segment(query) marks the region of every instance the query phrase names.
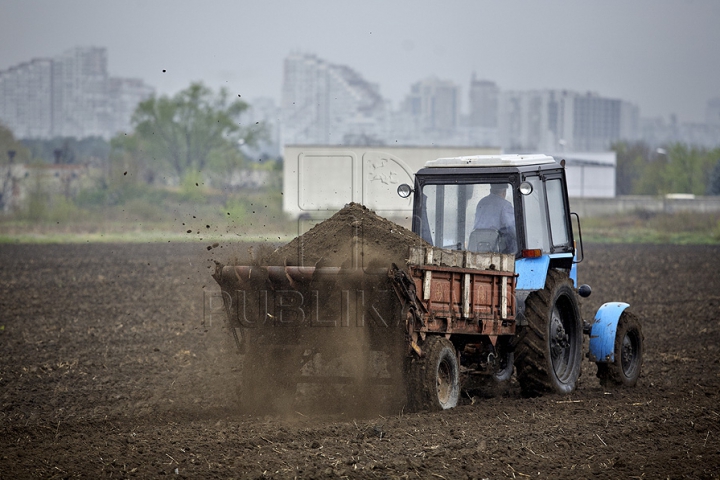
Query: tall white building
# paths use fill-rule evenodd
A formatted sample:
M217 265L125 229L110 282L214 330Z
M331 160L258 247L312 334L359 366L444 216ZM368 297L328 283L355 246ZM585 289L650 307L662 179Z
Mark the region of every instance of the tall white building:
M139 103L151 97L154 93L154 89L146 84L142 80L134 78L122 78L110 77L106 83L106 92L109 109L104 111L103 119L104 131L115 133L132 131L131 119Z
M314 55L295 53L285 58L282 99L281 105L283 124L282 136L284 144L314 144L329 145L345 143L352 143L358 139L382 139L386 136L387 104L380 94L377 84L371 83L350 67L329 63Z
M495 82L484 80L478 80L474 72L470 82L469 95L469 126L483 128L498 128L498 115L499 89Z
M13 131L14 135L21 138L51 138L57 136L72 136L80 138L91 136L110 137L121 131L129 131L131 115L138 103L152 95L154 91L141 80L108 77L107 68L107 49L98 47L75 47L52 59L36 59L0 72L0 121Z
M0 122L12 130L16 137L42 137L52 130L52 78L53 64L51 60L43 59L37 59L18 65L0 73Z
M450 135L454 133L459 124L460 110L460 87L452 81L440 79L436 77L429 77L412 85L410 93L406 96L401 109L413 119L415 127L423 134L441 134Z
M108 98L105 94L107 78L107 49L95 47L78 47L67 51L53 60L53 136L76 136L81 138L91 136L103 136L103 119L109 112Z
M557 120L559 114L556 103L551 109L549 92L543 91L508 91L502 93L500 97L499 116L499 125L501 146L505 151L512 152L543 151L547 152L550 145L555 143L554 137L551 138L550 123L551 119Z
M502 147L507 151L517 152L538 151L554 152L571 151L585 152L607 150L613 142L620 140L634 140L638 138L639 124L638 109L635 105L616 99L608 99L592 93L583 94L564 90L541 90L537 91L510 91L500 94L499 122Z

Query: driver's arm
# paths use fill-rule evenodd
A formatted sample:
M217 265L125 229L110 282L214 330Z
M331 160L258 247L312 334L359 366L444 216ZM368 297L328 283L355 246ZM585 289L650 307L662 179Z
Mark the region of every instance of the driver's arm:
M514 212L511 205L507 205L502 209L501 216L501 233L505 240L507 253L517 253L517 241Z

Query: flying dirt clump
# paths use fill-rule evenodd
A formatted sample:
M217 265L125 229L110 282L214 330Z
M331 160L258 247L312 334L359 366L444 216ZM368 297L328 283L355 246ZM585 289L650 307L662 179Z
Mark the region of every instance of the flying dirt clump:
M356 203L350 203L330 218L318 224L308 231L277 250L265 258L265 264L270 265L332 266L347 268L375 266L389 268L393 262L404 267L410 246L428 246L427 242L414 233L378 215L364 206Z

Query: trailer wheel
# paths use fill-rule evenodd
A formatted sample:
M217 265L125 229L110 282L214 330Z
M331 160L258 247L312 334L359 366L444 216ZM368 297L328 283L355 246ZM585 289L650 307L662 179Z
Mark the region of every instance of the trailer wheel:
M533 395L551 392L566 394L574 390L581 371L583 330L577 297L572 287L572 282L566 274L556 270L549 270L544 290L532 292L527 298L525 312L528 324L521 333L524 337L516 349L515 355L518 380L525 395Z
M460 395L459 367L456 350L451 342L444 337L434 336L429 336L422 347L425 354L424 358L412 358L408 370L408 396L410 407L414 410L441 410L453 408L457 405Z
M597 374L602 386L634 386L639 378L643 361L643 347L644 337L642 332L640 320L632 313L626 310L621 315L617 327L617 331L614 344L614 362L597 362L598 369Z

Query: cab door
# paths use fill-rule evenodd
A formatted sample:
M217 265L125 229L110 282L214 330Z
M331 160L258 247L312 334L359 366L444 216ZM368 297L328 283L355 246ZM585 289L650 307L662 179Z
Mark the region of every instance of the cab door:
M567 193L562 172L548 174L526 175L524 180L532 185L532 193L522 196L525 236L524 241L526 250L540 250L543 254L572 253L573 249L572 235L569 222Z

